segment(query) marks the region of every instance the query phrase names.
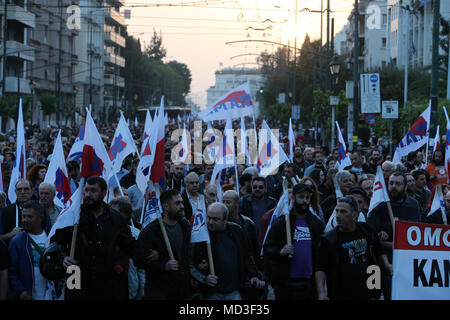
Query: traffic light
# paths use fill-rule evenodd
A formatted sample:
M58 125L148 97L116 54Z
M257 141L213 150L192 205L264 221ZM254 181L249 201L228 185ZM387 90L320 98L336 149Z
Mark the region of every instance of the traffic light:
M259 93L262 94L264 93L264 89L262 86L259 90Z

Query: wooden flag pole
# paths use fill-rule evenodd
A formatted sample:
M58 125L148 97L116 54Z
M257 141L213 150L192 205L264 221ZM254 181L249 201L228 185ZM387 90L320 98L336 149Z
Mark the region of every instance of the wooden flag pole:
M167 234L163 221L161 217L158 217L158 219L161 229L163 235L164 241L166 245L167 251L168 249L169 256L171 260L175 260L174 257L169 240Z
M72 258L73 260L74 257L76 245L77 234L78 228L78 223L74 225L74 229L73 230L71 246L70 251L70 258Z
M287 245L292 245L291 232L290 219L290 215L288 214L289 215L285 215L286 229ZM283 191L286 192L288 188L288 182L286 178L284 176L283 179ZM292 254L287 257L292 258Z
M213 260L211 247L211 243L209 242L206 243L207 247L207 251L209 264L210 272L211 275L215 275L214 265Z

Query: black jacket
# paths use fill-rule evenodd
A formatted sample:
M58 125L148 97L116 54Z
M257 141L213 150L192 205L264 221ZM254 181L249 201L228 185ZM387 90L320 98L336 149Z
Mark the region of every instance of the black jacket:
M251 194L245 196L241 198L239 209L239 213L246 216L252 220L254 222L253 209L252 203L253 197ZM277 203L276 199L266 195L264 199L266 203L267 210L265 212L269 211L271 209L276 207Z
M367 174L376 174L376 170L375 172L367 163L363 163L362 166L362 171ZM346 167L345 166L344 170L350 170L352 169L352 165L350 165Z
M78 261L81 272L81 289L65 290L65 300L76 300L81 299L85 300L100 299L112 300L117 299L128 299L128 289L121 287L121 280L125 277L129 259L134 257L134 253L136 241L133 237L127 224L120 213L110 208L107 204L103 203L104 213L97 218L93 215L86 212L86 208L82 205L79 221L74 259ZM62 265L63 259L69 253L72 239L73 226L57 230L51 241L61 244L65 249L59 257L60 261L48 261L44 263L58 263Z
M189 199L187 195L187 191L185 190L184 190L181 195L183 200L184 210L186 219L187 219L189 222L191 218L193 213L192 212L192 207L190 203Z
M232 221L237 224L241 226L248 241L249 248L255 262L260 271L262 266L260 260L260 249L258 240L256 232L256 228L254 223L251 219L246 216L242 215L239 215L239 218L240 222L236 223L236 221Z
M242 228L238 225L231 222L227 222L225 231L230 238L234 241L238 251L238 258L239 274L237 275L239 280L239 286L240 290L244 289L246 283L250 278L258 276L258 272L255 264L253 260L248 246L248 242ZM197 269L197 266L204 260L208 261L207 247L205 242L193 244L191 252L192 259L191 260L191 276L200 283L200 291L207 293L211 293L215 292L215 289L206 285L205 282L206 278L209 273L209 268L207 272L203 272ZM215 244L215 237L213 232L210 232L211 248L214 265L215 263L214 258L216 249Z
M287 243L286 232L286 219L284 214L276 219L272 224L263 247L263 256L269 260L271 267L271 269L269 277L272 285L286 284L289 280L291 261L290 257L280 255L280 252ZM305 219L310 230L312 245L312 259L313 273L312 277L314 277L315 267L317 259L317 250L324 227L323 223L312 214L308 212ZM295 224L296 216L292 212L290 216L291 233L292 243L294 236Z
M165 244L159 221L155 220L144 228L141 232L138 239L136 249L136 256L134 261L137 268L144 269L146 273L145 298L154 300L167 299L185 299L189 297L190 293L189 253L190 247L190 225L186 218L181 218L178 223L181 225L183 235L182 248L180 253L172 246L174 257L178 262L179 266L179 271L165 271L165 265L170 259L168 251ZM159 259L155 261L146 259L149 249L156 250L159 254Z

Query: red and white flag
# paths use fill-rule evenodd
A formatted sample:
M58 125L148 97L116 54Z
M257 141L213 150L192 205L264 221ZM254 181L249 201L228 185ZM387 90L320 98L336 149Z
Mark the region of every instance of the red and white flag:
M449 175L450 169L450 122L445 106L443 107L447 122L446 127L446 133L445 152L445 160L444 158L445 167L447 175L447 183L450 183L450 173Z
M22 99L20 99L19 106L18 119L16 131L17 132L16 143L16 158L11 172L11 176L8 191L8 197L11 203L15 203L17 198L16 197L15 186L16 182L22 179L26 179L26 166L25 157L26 153L25 146L25 132L23 119L22 104Z
M295 137L292 126L292 120L290 117L289 122L288 138L289 142L289 158L290 162L293 162L294 152L295 141Z
M338 122L336 121L337 130L338 134L338 170L340 171L344 170L344 168L351 165L351 161L347 152L346 147L345 141L342 135Z
M155 151L154 160L152 164L150 177L150 181L154 183L158 183L163 191L166 189L165 182L165 130L166 120L164 110L164 97L162 97L158 117L158 128L155 135L156 146Z
M232 126L232 122L231 118L228 118L222 138L222 142L220 146L220 150L216 160L212 175L211 177L210 184L214 184L216 179L218 179L221 172L225 169L235 166L235 161L234 132Z
M369 215L372 210L376 207L382 202L386 202L390 201L387 188L385 184L384 176L383 175L381 166L377 166L377 172L375 180L373 186L373 194L371 199L370 202L368 214Z
M151 115L150 111L147 109L145 122L144 127L143 137L142 139L144 142L146 138L150 135L153 121ZM156 117L155 118L156 120Z
M265 177L269 175L276 174L279 168L284 162L288 161L288 157L284 151L280 146L278 136L275 136L274 134L267 124L265 120L263 120L262 125L262 129L260 130L258 148L258 158L257 167L260 176Z
M57 138L54 147L53 152L44 181L44 182L52 184L55 186L56 192L54 199L54 204L60 207L64 208L66 204L69 200L71 196L70 180L66 166L63 149L61 137L61 130L59 130Z
M108 182L112 168L112 165L107 151L98 131L91 114L87 112L85 132L84 143L81 159L81 171L80 178L87 178L91 176L101 176Z
M121 116L114 135L108 154L113 168L111 172L112 175L120 171L122 164L124 160L128 155L138 151L136 145L134 141L131 133L126 123L125 118L121 111Z
M205 122L217 120L226 120L229 116L232 120L243 116L248 116L253 114L254 112L250 89L250 83L248 81L243 84L235 88L221 97L211 105L197 115Z
M425 144L426 144L429 138L430 128L431 102L431 100L429 105L413 124L406 134L399 143L395 151L393 158L393 162L401 162L401 158L408 155L409 153L417 150Z
M65 208L61 211L56 220L49 233L47 240L46 247L50 244L50 240L58 229L62 229L68 227L73 226L79 222L82 201L82 197L84 186L82 181L80 185L68 201Z
M433 143L433 147L432 154L434 154L434 152L440 148L440 139L439 130L440 128L438 124L437 126L435 138Z

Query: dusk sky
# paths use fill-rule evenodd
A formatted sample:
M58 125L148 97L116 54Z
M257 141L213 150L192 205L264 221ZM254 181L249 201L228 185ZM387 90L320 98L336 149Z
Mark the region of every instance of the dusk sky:
M129 34L140 39L143 47L148 44L153 34L153 29L162 34L164 46L167 50L166 61L175 60L186 64L192 72L192 80L190 98L202 108L206 108L206 90L215 83L215 71L228 67L239 67L257 68L256 59L258 54L266 50L273 53L276 49L276 45L251 42L244 42L233 44L226 44L227 42L244 40L266 40L288 44L288 37L292 46L297 35L297 46L300 47L307 33L313 39L320 39L320 13L298 12L296 26L295 21L295 0L267 0L223 1L211 0L207 1L147 0L126 0L126 5L122 10L131 9L131 19L127 20ZM335 33L338 33L347 22L347 18L353 7L354 0L330 0L331 16L335 18ZM321 0L297 0L298 11L304 8L321 11ZM323 41L326 41L326 12L323 16ZM323 0L323 8L326 9L327 0Z

